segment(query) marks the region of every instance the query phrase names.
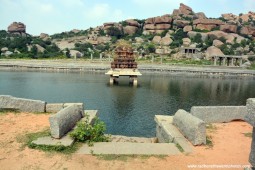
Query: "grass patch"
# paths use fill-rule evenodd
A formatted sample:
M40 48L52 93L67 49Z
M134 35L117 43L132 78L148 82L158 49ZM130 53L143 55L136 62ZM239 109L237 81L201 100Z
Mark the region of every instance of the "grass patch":
M210 123L211 124L207 124L206 127L206 129L210 132L215 132L217 129L218 128L214 125Z
M15 114L20 113L20 111L16 109L10 108L3 108L5 109L1 108L0 111L0 115L4 115L10 113L14 113Z
M177 142L175 145L182 154L184 151L184 150L181 146L181 144L180 146Z
M95 154L93 155L95 156L99 159L101 160L112 161L116 160L119 161L123 161L125 162L130 159L148 159L152 157L154 157L160 159L164 159L168 156L166 155L118 155L108 154L104 155L100 154L99 155Z
M20 149L22 150L26 147L30 147L29 148L41 150L47 152L54 152L66 154L71 154L75 152L81 145L81 143L75 143L71 146L67 147L62 145L53 146L45 145L36 145L31 142L41 137L50 136L50 131L49 129L45 129L45 130L39 132L26 134L21 136L19 136L15 139L17 139L17 142L22 143L22 145Z
M252 137L252 133L250 132L246 133L243 133L245 137L253 138Z
M213 148L213 146L212 137L210 136L206 136L206 144L207 148Z

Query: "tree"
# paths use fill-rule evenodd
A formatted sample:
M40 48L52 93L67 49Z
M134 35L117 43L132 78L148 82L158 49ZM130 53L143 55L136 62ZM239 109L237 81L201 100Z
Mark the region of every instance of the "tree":
M110 36L114 36L119 39L123 36L123 32L118 28L113 26L111 28L110 26L107 30L107 32Z
M149 45L148 43L147 49L149 52L150 53L154 53L156 49L154 44L150 43Z
M198 33L194 36L193 41L196 43L202 43L202 35L199 33Z
M67 48L66 49L66 53L65 54L67 58L71 58L70 50Z

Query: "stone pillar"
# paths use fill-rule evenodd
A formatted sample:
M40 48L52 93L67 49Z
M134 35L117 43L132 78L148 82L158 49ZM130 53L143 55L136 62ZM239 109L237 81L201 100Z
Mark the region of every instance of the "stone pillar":
M234 66L234 58L231 58L231 66Z
M240 60L239 65L240 67L242 64L242 58L238 59Z
M151 60L153 64L154 62L154 55L152 55L152 59Z
M226 58L224 56L223 60L223 64L221 65L225 66L226 64Z
M214 60L214 66L218 65L217 64L217 57L215 55Z
M91 60L93 60L93 54L91 52Z
M110 85L113 85L114 83L114 77L112 76L110 76Z
M100 60L102 60L102 53L100 53Z
M138 82L137 77L134 77L133 80L133 86L137 86L138 84Z
M252 139L251 150L249 158L249 161L254 168L255 168L255 127L253 127Z

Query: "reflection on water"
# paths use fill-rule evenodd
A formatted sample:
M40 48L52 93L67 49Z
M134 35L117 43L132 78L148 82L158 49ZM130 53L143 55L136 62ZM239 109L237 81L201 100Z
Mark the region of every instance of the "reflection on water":
M189 111L191 106L200 105L245 105L246 99L251 97L255 97L255 92L254 88L255 83L254 78L209 78L194 76L161 75L157 74L153 75L149 74L145 74L139 78L139 82L140 86L136 88L128 85L129 79L121 78L118 86L108 86L109 77L101 73L60 73L38 72L14 72L0 71L0 94L6 94L20 97L44 100L48 102L83 102L86 109L98 109L100 114L99 117L107 124L107 133L134 136L146 136L150 137L155 135L155 124L153 119L155 114L173 115L179 109L184 109Z

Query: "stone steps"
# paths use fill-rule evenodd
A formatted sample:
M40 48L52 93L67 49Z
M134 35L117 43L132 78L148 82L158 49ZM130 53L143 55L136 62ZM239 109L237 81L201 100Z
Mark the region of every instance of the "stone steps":
M175 155L180 154L180 152L176 146L172 143L140 143L120 142L101 142L97 143L93 143L95 144L91 147L90 147L86 144L85 144L75 153L80 154L99 154L112 155L110 154L117 155Z

